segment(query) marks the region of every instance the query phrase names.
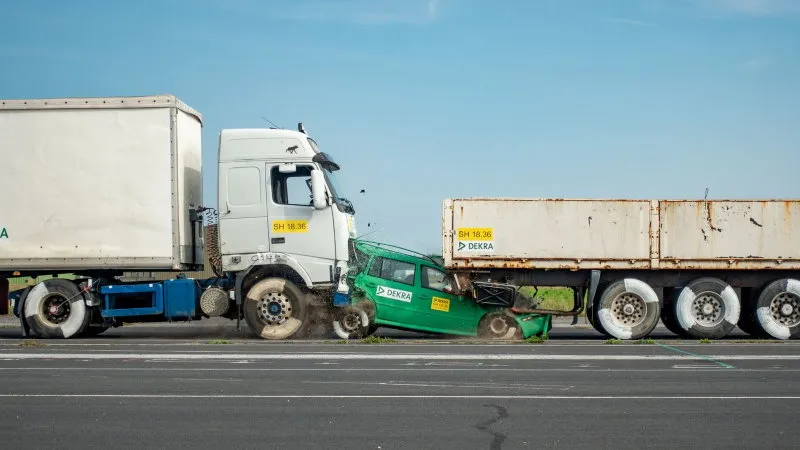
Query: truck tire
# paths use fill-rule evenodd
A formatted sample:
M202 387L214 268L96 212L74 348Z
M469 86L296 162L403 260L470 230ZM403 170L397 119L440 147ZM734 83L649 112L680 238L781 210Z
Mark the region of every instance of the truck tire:
M657 294L648 284L641 280L633 278L626 278L610 283L596 300L594 307L595 321L594 327L598 331L608 336L620 339L640 339L649 335L658 323L660 315L660 306Z
M759 334L783 340L800 338L800 280L794 279L780 279L768 284L759 294L755 302L754 309L755 320L754 325Z
M50 279L39 283L30 290L24 304L24 314L25 320L33 334L42 338L67 338L78 337L85 331L90 319L90 312L78 287L72 281L61 279Z
M740 317L741 307L740 299L732 287L724 281L716 278L704 277L692 281L684 287L675 291L677 295L674 299L673 311L682 337L702 339L717 339L725 337L736 327Z
M248 291L244 300L244 316L249 328L257 335L265 339L274 340L286 339L304 333L308 323L307 311L308 307L306 295L291 281L281 278L266 278L255 283Z

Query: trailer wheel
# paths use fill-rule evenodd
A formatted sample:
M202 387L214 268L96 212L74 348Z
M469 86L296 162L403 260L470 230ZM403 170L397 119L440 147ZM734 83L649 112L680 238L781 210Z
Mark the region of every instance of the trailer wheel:
M660 315L660 306L658 297L655 291L646 282L633 278L626 278L609 284L597 301L595 308L596 312L595 329L605 334L618 339L640 339L649 335L658 323Z
M716 278L706 277L691 281L688 285L677 291L678 295L674 300L674 306L673 310L682 336L701 339L705 338L716 339L725 337L735 328L740 317L741 305L740 300L733 288L726 282Z
M502 313L487 313L480 321L478 325L478 337L484 339L500 340L501 339L522 339L522 332L515 320L506 314Z
M780 279L769 284L761 291L755 303L755 328L764 335L777 339L800 339L800 280L794 279Z
M71 281L57 278L43 281L34 286L28 294L24 306L24 313L25 319L32 332L42 338L70 338L80 336L86 329L90 319L90 312L78 287Z
M342 308L337 312L333 322L333 328L336 335L342 339L358 339L366 337L369 331L371 322L366 311L359 305L351 305Z
M244 302L244 316L249 328L256 334L265 339L274 340L286 339L303 333L308 324L307 313L308 308L306 296L295 284L288 280L281 278L267 278L257 282L247 292Z

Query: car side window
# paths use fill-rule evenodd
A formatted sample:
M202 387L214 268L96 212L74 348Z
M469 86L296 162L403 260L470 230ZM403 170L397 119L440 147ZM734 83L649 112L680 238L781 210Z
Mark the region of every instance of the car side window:
M447 284L445 281L445 273L431 267L424 266L421 275L421 279L422 287L425 288L439 291L443 291Z
M381 270L382 266L383 258L379 257L375 257L372 261L368 274L369 276L373 277L380 278Z
M373 261L368 275L380 278L413 286L415 281L416 268L416 264L380 257L376 257Z

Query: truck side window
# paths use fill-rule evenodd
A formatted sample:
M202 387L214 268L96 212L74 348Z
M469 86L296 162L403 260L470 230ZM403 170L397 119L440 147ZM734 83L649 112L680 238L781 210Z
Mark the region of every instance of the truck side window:
M280 173L277 166L271 169L271 179L272 195L274 203L282 205L312 206L312 201L310 185L310 175L312 168L309 166L298 166L296 173Z
M429 267L423 266L423 269L421 273L421 283L423 288L425 288L439 291L443 291L446 286L445 279L445 273L439 270Z

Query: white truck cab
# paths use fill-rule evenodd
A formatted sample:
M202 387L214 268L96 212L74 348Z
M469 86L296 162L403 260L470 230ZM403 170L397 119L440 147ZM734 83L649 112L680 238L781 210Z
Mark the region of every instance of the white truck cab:
M244 316L250 328L266 338L281 338L290 336L304 326L307 307L317 299L317 304L330 303L330 298L337 293L347 295L348 241L356 236L353 205L342 193L335 174L340 168L328 154L322 152L299 123L298 131L281 129L230 129L221 131L219 139L218 203L219 211L219 245L223 272L237 274L236 301L244 306Z

